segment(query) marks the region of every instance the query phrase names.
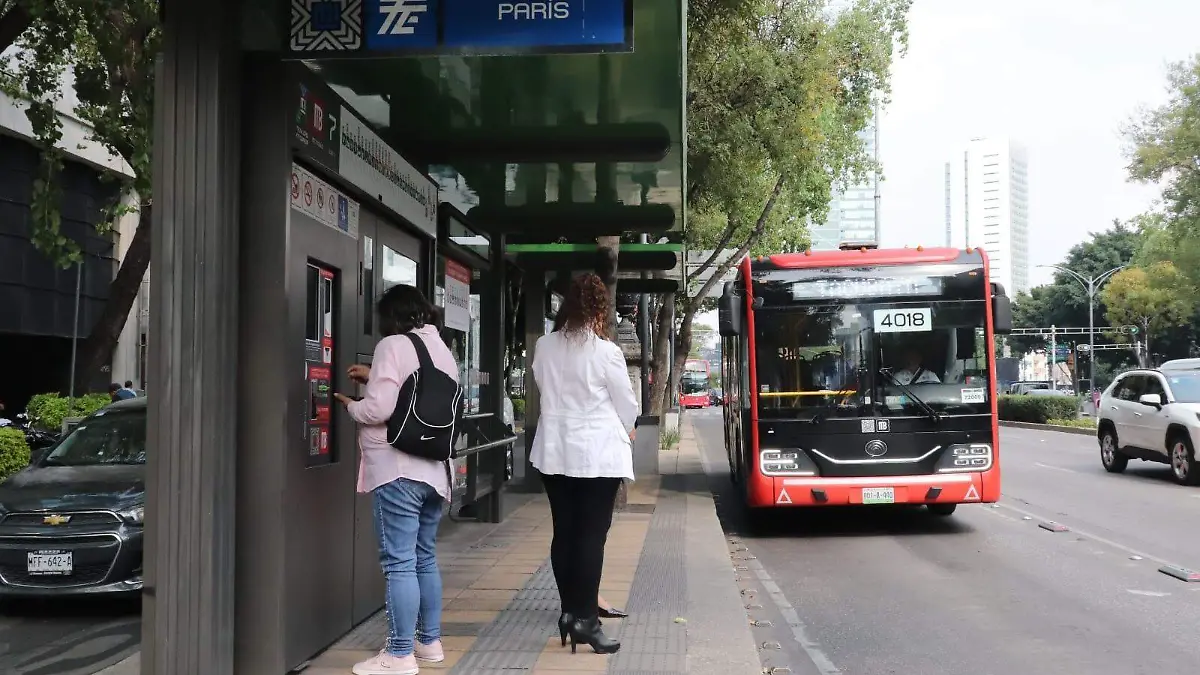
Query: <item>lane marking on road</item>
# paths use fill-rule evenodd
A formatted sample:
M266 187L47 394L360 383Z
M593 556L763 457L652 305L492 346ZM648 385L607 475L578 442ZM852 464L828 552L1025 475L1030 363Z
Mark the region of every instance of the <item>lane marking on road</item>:
M821 675L842 675L842 671L836 667L830 658L825 654L820 645L809 637L807 627L800 618L795 608L791 605L778 585L771 579L770 575L757 559L756 559L747 561L748 565L754 572L789 626L795 640L802 648L813 663Z
M1170 593L1164 592L1140 590L1136 589L1126 589L1128 593L1141 596L1152 597L1165 597L1170 595Z
M1080 473L1072 469L1046 464L1039 462L1035 462L1034 465L1035 466L1042 468L1060 471L1075 474Z
M1129 554L1139 556L1144 559L1163 565L1175 565L1162 558L1153 555L1086 531L1075 528L1071 528L1075 534L1083 537L1117 549ZM1051 520L1039 514L1004 503L1000 503L1001 507L1042 522Z

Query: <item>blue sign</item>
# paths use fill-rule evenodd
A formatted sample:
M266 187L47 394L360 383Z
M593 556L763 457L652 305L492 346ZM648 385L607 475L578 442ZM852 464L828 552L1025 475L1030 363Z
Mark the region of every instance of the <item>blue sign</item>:
M288 0L290 30L285 51L291 58L367 58L393 55L585 53L624 52L633 51L633 0L539 0L530 2L499 0Z
M367 50L375 52L402 51L436 47L438 43L438 6L441 0L366 0L365 5L365 35Z
M531 2L516 2L505 0L447 0L447 6L454 9L445 15L443 46L453 50L516 50L556 48L574 49L596 47L601 51L623 47L631 37L632 26L626 23L631 17L627 0L546 0Z

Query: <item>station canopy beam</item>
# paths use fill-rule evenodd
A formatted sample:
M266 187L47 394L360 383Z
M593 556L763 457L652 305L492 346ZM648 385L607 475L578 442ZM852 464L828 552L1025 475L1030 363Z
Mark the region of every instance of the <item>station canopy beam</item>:
M457 165L461 163L547 163L638 162L655 163L664 159L670 151L671 142L670 132L662 124L630 122L579 126L506 126L501 134L489 128L466 128L443 134L424 135L419 138L392 139L409 155L430 165Z
M674 208L668 204L625 205L617 204L551 202L551 203L495 207L479 206L469 209L468 218L493 234L520 234L525 238L551 242L561 236L593 238L601 236L617 236L630 232L665 233L675 227L676 217Z

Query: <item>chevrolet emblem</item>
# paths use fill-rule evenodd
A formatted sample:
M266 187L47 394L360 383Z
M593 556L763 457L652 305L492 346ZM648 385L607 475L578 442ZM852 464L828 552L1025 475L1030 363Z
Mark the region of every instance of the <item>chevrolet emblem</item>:
M43 519L43 523L47 525L56 526L64 525L70 522L72 516L64 516L56 514L52 514L50 515L46 515Z

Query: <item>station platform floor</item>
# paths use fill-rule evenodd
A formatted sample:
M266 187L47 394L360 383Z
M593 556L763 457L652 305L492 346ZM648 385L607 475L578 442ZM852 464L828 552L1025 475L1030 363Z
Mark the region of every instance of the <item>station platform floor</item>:
M508 514L500 525L469 522L445 523L437 546L444 585L443 641L447 658L443 664L422 665L422 672L461 675L608 673L618 675L696 675L763 672L744 602L738 588L728 542L720 527L691 424L683 421L678 448L660 452L660 476L644 476L629 485L627 505L615 515L607 546L601 592L605 599L631 613L625 620L605 620L605 631L623 642L617 655L596 655L585 645L575 654L560 644L556 624L560 605L548 558L552 529L549 507L543 495L508 493ZM379 651L386 637L386 619L381 611L307 664L302 675L346 675L353 664ZM138 675L136 658L105 671L102 675Z

